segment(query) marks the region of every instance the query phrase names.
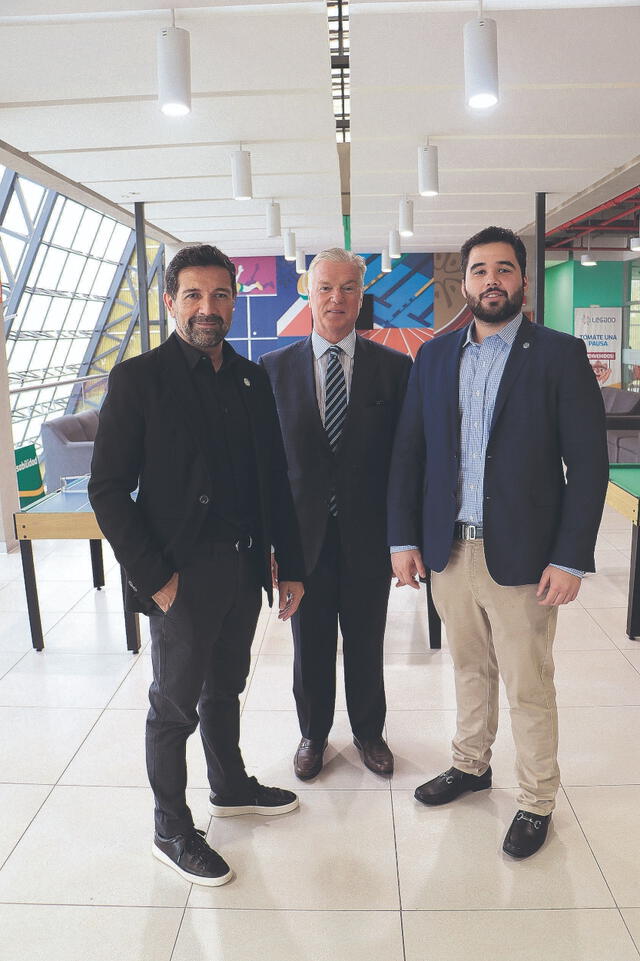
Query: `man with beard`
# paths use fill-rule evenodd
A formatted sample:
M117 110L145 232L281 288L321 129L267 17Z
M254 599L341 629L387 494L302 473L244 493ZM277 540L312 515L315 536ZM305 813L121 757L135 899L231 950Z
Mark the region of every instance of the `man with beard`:
M602 399L582 340L527 322L520 313L526 286L526 251L519 237L504 228L489 227L468 240L461 249L462 291L475 318L467 328L432 340L421 349L415 362L394 445L389 490L389 540L397 585L413 585L431 569L434 602L445 624L455 672L457 715L452 767L416 789L415 798L427 805L439 805L491 786L490 752L497 731L499 676L503 679L510 706L519 788L518 809L502 847L513 858L527 858L544 844L559 784L556 710L552 648L558 608L577 596L583 571L594 571L594 549L608 478L605 420Z
M182 249L167 267L165 303L177 329L160 347L122 362L112 370L95 443L89 494L97 519L127 576L126 601L128 609L149 614L153 673L146 736L147 771L155 799L154 855L190 882L214 887L231 879L231 868L206 843L205 832L196 830L186 799L186 741L199 723L211 789L208 810L214 816L283 814L299 806L295 793L263 786L247 775L239 747L239 694L244 688L250 664L250 649L261 603L262 585L272 601L270 548L273 543L279 567L279 617L286 621L296 610L303 593L301 548L274 399L265 372L237 354L224 339L230 327L236 295L235 265L215 247L201 245Z

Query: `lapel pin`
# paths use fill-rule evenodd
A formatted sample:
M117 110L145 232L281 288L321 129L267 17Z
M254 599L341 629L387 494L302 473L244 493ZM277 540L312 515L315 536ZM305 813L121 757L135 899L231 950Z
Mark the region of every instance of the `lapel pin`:
M250 381L246 376L244 379L244 385L248 387L250 386Z
M525 349L529 348L530 344L529 342L524 342L522 346L523 346L523 349Z

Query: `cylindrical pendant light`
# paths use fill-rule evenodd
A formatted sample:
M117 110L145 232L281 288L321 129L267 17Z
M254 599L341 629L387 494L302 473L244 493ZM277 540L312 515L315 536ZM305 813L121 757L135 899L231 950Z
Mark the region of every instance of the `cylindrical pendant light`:
M296 249L295 267L297 274L302 274L306 272L306 258L304 250Z
M438 147L428 144L423 146L418 147L418 191L421 196L436 196L439 192L438 159Z
M190 38L189 32L174 25L161 28L157 36L157 62L158 100L161 111L167 116L183 116L191 112L191 83Z
M251 155L249 151L244 151L241 146L239 150L234 152L232 156L232 194L235 200L244 200L252 198Z
M590 245L591 241L591 237L590 232L587 236L587 252L581 255L581 265L589 267L598 266L596 261L591 253Z
M388 273L392 271L392 266L388 247L384 247L381 253L381 271L384 273Z
M292 262L296 260L296 236L294 231L289 229L284 232L284 259Z
M493 106L498 102L498 94L497 24L495 20L482 17L468 22L464 25L465 95L467 104L472 108L483 109Z
M640 236L631 237L629 241L629 246L631 251L640 251ZM640 220L639 223L639 228L638 232L640 233Z
M394 229L389 232L389 254L391 259L397 259L401 257L401 244L399 230Z
M401 236L406 237L414 236L414 208L413 201L404 197L399 204L399 232Z
M266 211L267 216L266 219L267 224L266 235L268 237L279 237L281 234L281 225L280 204L272 200L267 206Z

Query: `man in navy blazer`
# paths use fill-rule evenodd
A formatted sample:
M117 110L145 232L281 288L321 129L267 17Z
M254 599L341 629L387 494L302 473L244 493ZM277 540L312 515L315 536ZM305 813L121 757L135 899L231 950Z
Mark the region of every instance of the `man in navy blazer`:
M455 672L457 712L452 768L416 789L416 799L433 806L491 786L490 757L498 721L498 678L502 676L509 700L519 782L518 811L504 840L503 851L516 858L529 857L544 843L559 783L556 710L552 648L558 606L576 598L584 571L594 571L594 548L609 475L603 402L582 340L528 322L520 313L526 287L526 251L519 237L504 228L488 227L462 245L462 291L475 318L467 328L434 339L420 350L412 373L395 441L388 494L389 539L397 584L417 586L416 578L431 570L434 601L445 625Z
M391 774L394 759L382 736L386 710L383 677L383 642L391 574L386 536L386 492L393 437L411 366L409 357L355 335L355 325L363 299L364 260L353 253L337 248L318 253L308 270L309 295L314 327L311 337L260 358L272 383L285 444L289 475L301 535L305 570L305 603L293 614L294 662L294 692L302 737L294 759L295 774L304 781L319 774L334 715L337 631L341 625L347 708L355 742L367 767L378 774Z

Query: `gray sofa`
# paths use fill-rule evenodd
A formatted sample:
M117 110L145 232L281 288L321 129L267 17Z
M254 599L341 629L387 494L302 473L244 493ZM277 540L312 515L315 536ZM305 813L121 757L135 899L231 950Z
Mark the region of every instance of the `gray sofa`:
M608 454L610 463L640 463L640 393L623 389L608 387L602 387L602 394L606 413Z
M57 490L61 487L61 477L84 475L89 473L98 423L98 411L87 410L80 413L61 416L44 422L41 427L41 437L45 470L45 483L48 493Z

